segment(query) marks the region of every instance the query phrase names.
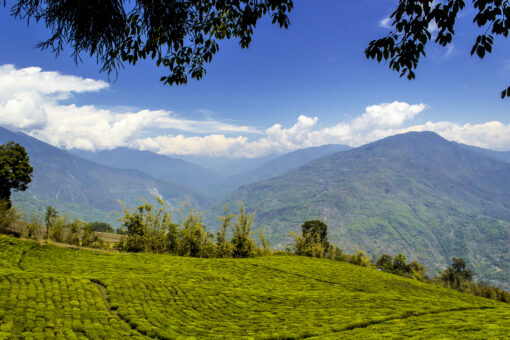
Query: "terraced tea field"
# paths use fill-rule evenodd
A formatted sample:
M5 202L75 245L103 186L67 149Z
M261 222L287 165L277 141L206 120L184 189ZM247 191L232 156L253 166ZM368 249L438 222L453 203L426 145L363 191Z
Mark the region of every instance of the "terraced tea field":
M412 337L435 338L508 338L510 334L510 305L480 298L389 274L336 261L290 256L278 256L249 259L200 259L148 254L118 254L61 248L0 236L0 339L22 338L113 339L125 338L194 339L268 339L407 338Z

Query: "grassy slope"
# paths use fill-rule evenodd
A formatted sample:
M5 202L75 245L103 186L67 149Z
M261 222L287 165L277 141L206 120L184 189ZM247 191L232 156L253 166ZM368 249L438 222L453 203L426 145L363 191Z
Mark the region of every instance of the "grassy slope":
M412 336L434 338L445 336L453 338L504 338L510 331L510 309L508 305L384 273L335 261L288 256L236 260L232 259L201 259L139 254L113 254L63 248L26 242L0 236L0 338L14 338L35 336L76 338L85 337L91 338L154 337L171 339L184 337L209 338L270 338L303 339L308 337L327 338L407 337Z
M382 253L396 254L401 252L426 265L433 273L449 262L452 256L463 257L472 265L479 279L510 289L510 255L508 244L510 237L510 165L481 155L449 142L432 133L411 133L392 137L355 149L335 154L315 161L279 177L243 187L229 198L231 203L243 200L247 209L256 211L255 228L262 227L273 246L284 247L289 240L286 236L291 231L297 231L304 220L327 218L329 240L350 253L359 248L378 256Z

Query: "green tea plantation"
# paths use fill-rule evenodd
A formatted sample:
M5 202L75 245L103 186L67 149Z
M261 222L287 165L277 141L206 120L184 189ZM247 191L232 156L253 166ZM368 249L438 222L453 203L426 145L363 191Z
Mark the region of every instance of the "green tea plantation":
M63 248L0 236L0 339L108 339L145 338L168 339L292 339L445 338L504 339L510 337L510 305L342 262L294 256L274 256L249 259L202 259L162 255L111 253Z

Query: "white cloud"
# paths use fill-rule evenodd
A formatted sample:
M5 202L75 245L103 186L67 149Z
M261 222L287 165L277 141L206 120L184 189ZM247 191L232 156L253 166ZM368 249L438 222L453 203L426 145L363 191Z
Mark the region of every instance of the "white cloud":
M424 110L426 106L423 104L413 105L397 102L369 106L362 115L348 122L342 122L332 127L316 129L318 118L300 115L296 123L291 127L286 129L279 124L275 124L264 131L264 135L257 140L251 141L241 136L234 138L216 134L203 137L165 136L143 139L136 142L142 148L165 154L178 154L182 155L199 154L213 156L256 157L275 152L287 152L306 147L318 146L333 143L341 143L356 146L373 140L373 133L379 129L386 129L401 127L404 122L411 119L416 115Z
M496 149L510 149L510 125L495 121L478 124L459 124L451 122L428 122L424 124L404 127L407 123L411 122L414 117L426 109L426 104L411 105L403 102L394 102L368 106L363 114L349 121L341 122L331 127L317 128L318 118L301 115L293 126L287 129L278 124L266 129L263 136L257 140L251 141L247 138L240 136L234 138L219 134L202 137L166 136L139 140L138 145L145 149L165 154L178 154L182 155L197 154L213 156L248 157L256 157L275 152L287 152L302 148L335 143L345 144L355 147L389 136L410 131L433 131L450 140L481 147Z
M510 124L504 124L498 121L493 121L477 124L458 124L445 121L443 122L428 122L422 125L417 125L395 131L395 133L401 133L411 131L434 131L447 139L466 144L486 148L500 150L506 150L510 149Z
M58 147L92 150L127 146L150 150L163 154L224 156L235 157L256 157L276 152L287 152L302 148L334 143L358 146L388 136L409 131L435 131L447 139L487 148L510 149L510 126L496 121L477 124L460 124L446 121L412 125L413 119L427 108L425 104L410 104L398 101L367 106L364 112L350 120L342 121L330 126L318 126L319 118L300 114L295 124L288 128L276 123L263 131L244 125L237 125L213 119L209 116L204 120L183 119L171 111L163 110L136 110L116 107L101 109L92 105L78 106L74 104L62 104L63 99L72 100L73 95L86 92L103 90L109 86L105 82L43 71L39 68L16 69L13 65L0 66L0 125L24 132Z
M378 128L386 128L399 127L406 121L412 119L416 115L424 110L425 106L424 104L412 105L402 102L395 102L391 103L385 103L378 105L374 105L366 107L366 112L359 117L353 120L351 123L354 129L359 130L364 130Z
M427 28L430 33L434 36L439 32L439 28L436 22L437 21L430 21L429 24Z
M197 136L187 137L182 135L172 136L160 136L153 138L148 138L137 140L135 143L143 150L152 150L164 154L186 155L195 154L200 154L214 157L217 156L224 156L226 152L231 151L246 143L247 138L241 136L233 138L218 134L215 134L202 137ZM234 155L239 157L240 155Z
M60 74L56 72L49 72L37 67L17 69L12 65L2 65L0 69L0 125L13 129L22 131L58 147L88 149L86 150L107 149L131 144L152 128L175 130L196 133L209 133L214 132L259 133L256 129L246 126L239 126L211 119L199 121L183 119L170 111L160 110L143 110L132 112L116 109L101 109L91 105L83 106L65 105L60 102L65 99L71 99L74 94L98 91L108 88L107 82Z
M35 128L39 129L45 126L49 118L47 110L56 105L61 100L69 98L74 93L80 93L100 90L105 88L109 85L102 81L62 75L56 72L43 72L39 67L33 67L16 70L13 65L2 65L0 68L0 124L14 128L30 129Z
M392 23L392 19L389 15L379 21L379 27L381 27L387 29L391 29L393 28ZM439 32L439 28L436 22L437 21L431 21L427 27L428 31L432 34L434 39L438 32Z
M379 21L379 26L387 29L391 29L392 27L391 22L391 18L388 16Z
M446 58L447 57L451 56L454 52L455 51L455 47L453 43L449 43L451 44L447 45L447 50L445 54Z

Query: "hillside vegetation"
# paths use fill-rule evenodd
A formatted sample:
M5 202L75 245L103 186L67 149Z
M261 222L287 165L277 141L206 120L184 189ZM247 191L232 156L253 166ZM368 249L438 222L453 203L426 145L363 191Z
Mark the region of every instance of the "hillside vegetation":
M13 203L28 215L32 213L42 213L46 205L52 205L61 211L65 211L70 217L88 220L102 220L115 224L118 217L114 212L121 212L120 200L130 206L137 205L142 197L152 197L157 194L163 195L168 202L178 208L180 202L189 198L198 207L205 207L211 202L207 197L179 184L163 181L152 177L138 170L123 170L100 165L73 155L22 133L16 133L0 127L0 144L11 140L16 141L25 147L30 157L30 163L34 168L34 176L27 192L13 194Z
M329 240L347 252L353 252L358 248L378 256L382 253L404 253L423 264L434 272L444 267L452 256L459 256L471 263L478 279L507 288L510 281L510 190L510 164L493 159L446 140L431 131L393 136L352 150L337 153L314 161L278 177L243 187L228 197L230 202L243 201L248 209L256 211L255 228L261 226L273 246L285 247L289 240L286 236L290 231L297 231L302 221L309 219L327 220Z
M273 159L257 170L236 178L232 177L213 186L214 197L240 184L278 175L311 159L326 155L278 177L241 187L229 197L230 206L236 206L240 200L246 203L247 211L256 213L254 231L263 229L270 246L284 250L292 240L287 236L306 220L324 220L329 226L329 239L346 252L353 253L360 249L377 258L383 253L397 254L402 253L426 266L431 276L439 269L444 269L452 257L462 257L473 267L476 280L510 290L510 191L510 164L501 161L507 153L485 150L447 141L434 133L424 132L393 136L352 150L333 153L346 147L335 145L299 150ZM160 195L172 210L188 197L195 208L207 209L203 219L209 233L218 231L217 215L221 215L225 201L216 203L215 208L211 208L211 199L184 186L169 182L175 179L183 183L192 179L183 175L189 167L197 179L195 184L205 190L215 179L205 169L152 153L123 149L100 153L115 166L136 167L140 170L122 170L100 165L80 158L23 134L0 128L0 141L16 140L26 147L36 174L26 192L13 193L13 202L25 216L25 220L40 219L47 205L52 205L70 220L77 218L87 222L104 221L118 227L121 207L118 198L129 207L138 206L140 198ZM139 169L150 171L164 180L154 178ZM163 178L166 172L170 178Z
M222 198L233 191L242 186L279 176L289 171L297 168L313 160L333 154L337 152L345 151L351 148L340 144L331 144L318 147L313 147L297 150L272 159L260 166L252 170L239 174L231 176L217 183L209 190L211 195L215 197Z
M0 236L0 338L148 338L173 339L177 338L302 339L312 337L317 339L382 337L503 338L510 333L510 310L508 304L460 293L456 291L337 261L295 256L276 256L247 259L209 259L187 258L165 255L133 254L119 254L61 248Z
M189 162L179 159L157 154L149 151L142 151L123 147L110 150L103 150L94 152L79 150L70 150L73 154L93 162L115 168L124 169L135 169L143 172L154 178L169 182L180 183L180 184L198 191L202 191L206 188L221 180L221 176L210 170Z

